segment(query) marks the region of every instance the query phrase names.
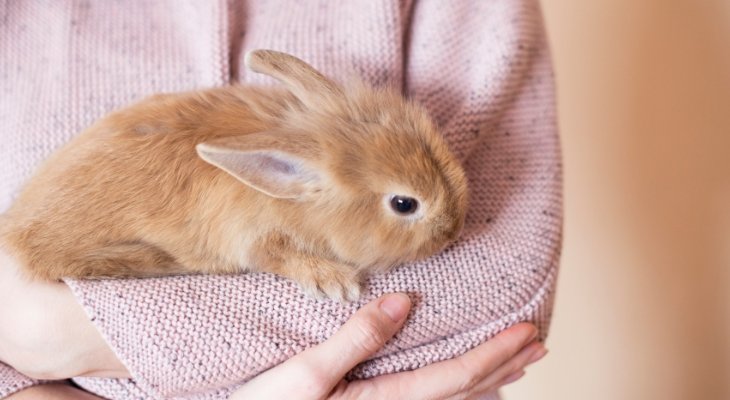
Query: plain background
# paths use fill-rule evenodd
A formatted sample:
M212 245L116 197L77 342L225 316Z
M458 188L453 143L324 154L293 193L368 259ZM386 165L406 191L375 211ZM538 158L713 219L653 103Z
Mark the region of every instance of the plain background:
M645 400L730 399L730 0L542 0L557 76L560 123L565 164L565 240L553 324L547 344L551 354L528 370L526 377L503 390L505 400Z

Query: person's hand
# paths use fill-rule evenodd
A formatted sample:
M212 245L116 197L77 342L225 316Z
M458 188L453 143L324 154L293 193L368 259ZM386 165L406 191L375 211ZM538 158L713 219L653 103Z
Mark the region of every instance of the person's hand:
M532 343L536 330L532 325L518 324L478 347L455 359L434 364L414 371L381 376L373 379L346 383L342 378L349 369L375 352L403 325L410 303L400 295L393 294L376 300L363 307L331 339L300 354L248 382L234 394L234 398L258 398L291 396L302 398L304 393L312 393L311 398L331 396L373 398L405 397L412 398L444 398L461 393L482 393L519 378L524 367L545 353L541 343ZM0 250L0 360L32 378L59 380L77 376L97 376L113 378L129 378L130 374L110 349L65 284L30 281L19 275L19 266ZM380 306L387 299L406 300L402 316L394 323ZM57 398L61 398L70 389L53 385L22 390L16 396L30 395L39 391L49 392L58 390Z
M410 300L404 294L389 294L373 301L361 308L333 337L321 344L305 351L249 381L232 394L231 400L292 398L305 399L427 399L478 398L520 378L524 373L523 369L529 364L538 360L547 353L543 345L534 341L538 331L533 325L524 323L518 324L502 332L492 339L459 357L437 363L412 371L390 374L364 380L347 381L343 379L347 372L376 352L402 327L410 308Z
M0 360L28 377L47 380L60 380L78 376L113 377L126 378L131 376L125 367L117 358L90 320L72 293L68 286L62 283L31 280L22 275L18 263L0 248Z

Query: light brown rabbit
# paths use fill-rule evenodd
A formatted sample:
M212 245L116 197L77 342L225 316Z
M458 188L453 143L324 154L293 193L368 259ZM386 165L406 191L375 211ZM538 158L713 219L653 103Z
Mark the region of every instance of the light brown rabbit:
M0 233L1 244L22 263L30 276L41 279L120 277L144 277L196 273L236 273L246 271L266 271L296 280L308 293L342 300L358 298L362 273L387 269L393 265L430 256L457 238L465 217L467 188L464 172L424 111L392 90L376 90L357 83L344 89L292 55L259 49L246 55L248 69L270 75L285 84L288 90L237 86L187 93L156 95L102 118L47 160L3 217Z

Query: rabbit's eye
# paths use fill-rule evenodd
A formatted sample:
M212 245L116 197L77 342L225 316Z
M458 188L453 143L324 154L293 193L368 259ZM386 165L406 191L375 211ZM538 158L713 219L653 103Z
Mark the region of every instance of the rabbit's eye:
M417 210L418 206L418 201L414 198L403 196L399 196L395 195L397 196L393 196L390 202L392 208L396 213L404 215L411 214Z

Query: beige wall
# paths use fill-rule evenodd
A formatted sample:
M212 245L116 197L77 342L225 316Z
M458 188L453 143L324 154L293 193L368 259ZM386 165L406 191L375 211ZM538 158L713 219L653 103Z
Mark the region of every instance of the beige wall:
M641 400L730 399L730 0L542 0L555 59L565 164L565 244L553 327L548 343L551 353L545 360L529 369L526 378L504 390L506 400L540 399Z

